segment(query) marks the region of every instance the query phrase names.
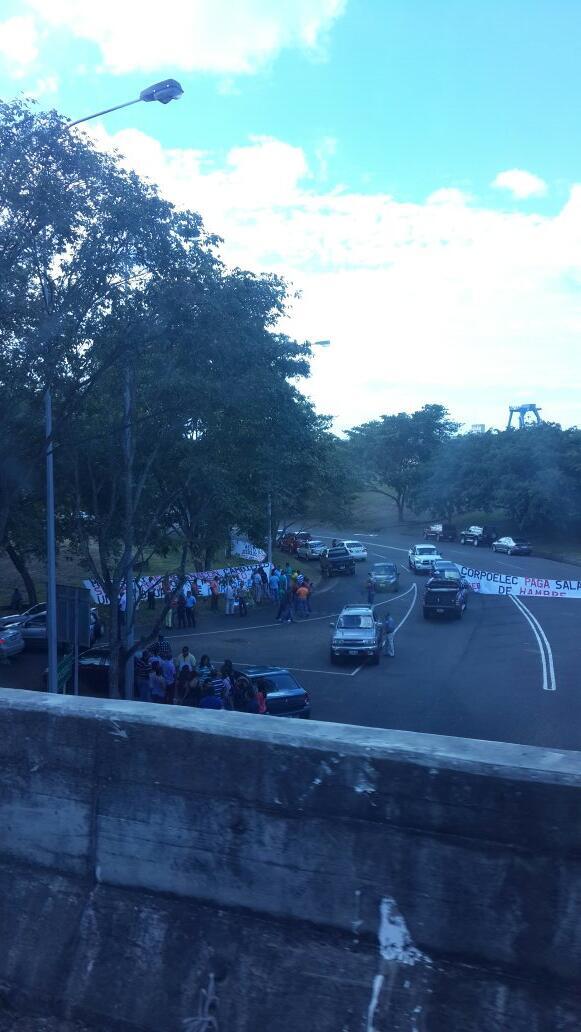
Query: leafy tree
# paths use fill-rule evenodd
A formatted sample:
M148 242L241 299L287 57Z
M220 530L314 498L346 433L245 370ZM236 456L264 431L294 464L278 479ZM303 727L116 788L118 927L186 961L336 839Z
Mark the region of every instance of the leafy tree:
M445 406L430 404L410 414L386 415L348 431L352 465L362 475L367 489L382 494L396 503L399 521L403 520L405 508L426 475L429 463L440 448L458 430L458 425L449 419Z

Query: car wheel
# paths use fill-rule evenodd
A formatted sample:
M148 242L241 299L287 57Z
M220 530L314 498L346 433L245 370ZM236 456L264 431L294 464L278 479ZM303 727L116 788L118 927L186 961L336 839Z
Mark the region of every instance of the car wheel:
M423 609L423 616L425 620L429 620L431 615L429 610L425 606Z

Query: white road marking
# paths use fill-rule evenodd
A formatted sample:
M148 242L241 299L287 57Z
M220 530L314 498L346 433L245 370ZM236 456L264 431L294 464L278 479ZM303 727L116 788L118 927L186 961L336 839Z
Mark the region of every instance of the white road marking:
M543 690L550 691L556 691L556 683L552 650L543 628L537 619L520 598L512 595L508 596L521 612L529 624L535 636L540 651L542 671Z
M414 597L412 602L406 613L400 622L396 627L394 631L394 635L396 634L406 621L410 615L416 603L418 594L417 585L413 584L411 589L414 593Z

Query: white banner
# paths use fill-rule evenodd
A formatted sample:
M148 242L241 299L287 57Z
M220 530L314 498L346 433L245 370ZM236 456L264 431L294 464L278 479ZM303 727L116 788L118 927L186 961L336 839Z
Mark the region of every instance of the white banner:
M251 578L258 568L256 564L186 574L186 579L183 586L184 595L191 589L199 597L209 597L211 593L210 588L210 583L215 577L218 581L220 592L224 592L227 581L231 582L235 588L243 585L250 588ZM157 576L143 576L135 579L135 590L136 602L138 606L147 596L148 592L152 590L156 598L163 598L167 590L173 590L179 578L175 575L159 575ZM110 600L99 583L91 579L87 579L82 582L90 591L93 599L97 604L108 605ZM267 575L271 574L268 563L262 563Z
M468 566L461 566L461 575L469 584L471 589L482 594L495 595L509 595L543 597L572 598L581 598L581 580L519 577L513 575L479 570Z

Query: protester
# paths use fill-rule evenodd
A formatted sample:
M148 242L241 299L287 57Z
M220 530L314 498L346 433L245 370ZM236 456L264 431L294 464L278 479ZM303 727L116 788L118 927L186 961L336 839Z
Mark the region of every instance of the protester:
M12 593L11 600L11 607L15 612L20 613L23 607L23 597L17 585Z
M297 586L295 597L296 601L296 610L297 616L307 618L309 614L307 607L307 603L309 592L308 587L303 583Z
M173 620L172 607L172 599L171 592L167 592L164 597L164 605L167 609L166 614L164 618L164 624L167 629L171 629Z
M181 590L176 600L177 625L178 629L185 629L186 625L186 600Z
M199 704L199 708L204 708L216 710L223 710L224 708L223 702L221 696L215 694L211 680L208 680L203 686L201 692L201 696Z
M267 707L267 689L265 679L259 679L256 684L256 699L258 706L258 712L261 714L265 714L268 712Z
M234 615L234 604L235 594L233 585L231 579L228 579L226 585L224 594L226 603L225 612L226 615Z
M176 696L175 700L178 704L186 706L195 707L199 705L201 693L201 685L196 669L192 670L189 666L185 665L180 669L176 685Z
M367 600L369 605L373 605L375 596L375 589L373 580L371 576L369 576L366 581L365 586L367 594Z
M185 601L187 626L191 628L196 628L196 609L197 601L194 593L190 590L187 595Z
M395 655L394 637L396 628L395 622L389 611L384 618L384 654L389 657L394 657Z
M211 610L215 612L218 610L219 594L220 590L218 581L216 576L213 576L210 583L211 603Z
M263 592L262 583L262 579L258 570L257 569L252 578L252 587L253 597L256 605L260 605L262 600Z
M147 596L148 610L155 610L155 592L153 586L150 585L147 591Z
M162 673L160 661L155 658L152 663L152 670L149 676L150 697L152 702L156 702L161 703L165 702L166 696L166 683Z
M168 639L164 637L160 630L157 641L150 651L154 652L160 659L167 659L172 657L172 653L170 643Z
M247 614L247 608L246 589L242 581L238 586L235 593L238 604L238 613L240 617L245 617Z
M174 702L176 683L176 667L172 657L165 658L160 661L162 675L164 679L166 688L165 696L165 700L169 705Z
M150 653L148 649L144 649L140 655L136 655L134 662L134 674L136 691L140 701L150 701L150 685L149 678L152 671L152 666L150 660Z
M203 654L201 658L198 670L199 675L202 680L213 676L215 672L214 668L211 663L209 655Z
M271 574L269 579L269 583L270 597L273 602L278 600L279 586L280 580L278 570L274 567Z
M196 661L195 656L191 653L188 645L184 645L181 650L181 654L178 658L177 663L177 668L179 673L186 666L191 672L196 670Z

